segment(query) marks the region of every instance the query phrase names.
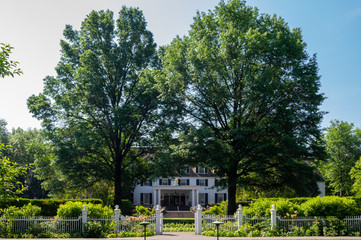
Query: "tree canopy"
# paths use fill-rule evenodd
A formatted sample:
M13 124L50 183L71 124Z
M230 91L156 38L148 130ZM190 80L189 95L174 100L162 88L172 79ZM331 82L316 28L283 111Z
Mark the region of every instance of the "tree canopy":
M26 171L26 167L22 167L17 164L18 163L13 162L7 157L2 155L3 150L10 146L8 146L1 142L0 143L0 196L3 197L9 197L20 193L25 190L24 186L18 179L20 176L25 175Z
M189 124L189 129L179 133L180 145L173 145L172 155L179 158L186 158L194 162L206 162L223 180L224 186L228 187L228 213L232 214L236 209L235 201L236 187L258 186L265 188L281 188L288 187L295 190L300 195L311 195L310 189L316 189L316 178L313 167L306 163L323 153L319 142L321 134L319 125L323 115L319 107L325 97L319 92L320 84L316 57L308 55L305 43L302 39L301 30L297 28L291 30L282 18L259 13L257 9L247 6L244 1L232 0L226 3L222 0L213 11L197 13L188 35L182 38L178 37L164 49L162 56L163 71L158 74L158 86L164 98L177 100L184 112L184 116L181 120Z
M329 189L335 194L339 194L341 196L346 196L351 194L352 186L354 181L352 180L351 176L359 183L359 164L355 165L361 154L361 129L355 128L353 124L342 121L334 120L326 130L324 135L324 139L326 146L327 157L325 161L321 161L319 165L320 170L326 181ZM350 172L352 168L354 171ZM355 186L356 188L357 182Z
M28 100L28 107L35 117L41 120L55 146L57 155L56 163L64 174L70 177L74 184L89 184L97 182L101 179L113 182L115 186L115 204L120 205L125 188L135 184L136 179L142 177L142 172L135 172L142 170L144 166L142 158L147 150L155 143L156 133L161 120L162 109L157 90L153 87L154 79L150 69L157 68L156 44L154 43L152 33L146 29L147 24L140 9L123 7L119 13L119 18L114 22L112 11L92 11L82 23L80 30L75 30L70 26L66 26L64 33L65 40L61 40L61 60L56 68L57 76L53 77L49 76L44 79L44 91L37 96L33 95Z

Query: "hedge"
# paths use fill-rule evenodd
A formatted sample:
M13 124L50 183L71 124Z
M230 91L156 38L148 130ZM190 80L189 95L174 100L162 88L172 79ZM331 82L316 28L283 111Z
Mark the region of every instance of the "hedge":
M35 199L15 198L8 198L4 199L0 199L0 209L4 209L8 208L12 206L18 207L22 207L31 203L31 205L41 207L41 216L56 216L57 214L57 210L61 204L63 204L70 201L74 202L76 201L81 202L85 204L89 203L96 204L103 204L102 200L98 199L66 199L62 200L52 199Z
M122 215L131 215L132 213L133 205L132 207L132 202L130 200L126 199L122 199L121 201L122 201L120 208Z
M357 215L361 214L360 202L360 198L350 197L324 196L326 197L302 198L296 198L292 199L282 198L264 198L258 199L251 203L249 207L244 207L244 213L248 215L263 216L270 216L270 210L272 205L276 205L275 206L277 210L277 214L281 216L289 216L293 215L304 216L335 216L341 218L345 216Z
M181 224L190 224L194 223L195 219L193 218L164 218L163 221L164 224L168 223Z

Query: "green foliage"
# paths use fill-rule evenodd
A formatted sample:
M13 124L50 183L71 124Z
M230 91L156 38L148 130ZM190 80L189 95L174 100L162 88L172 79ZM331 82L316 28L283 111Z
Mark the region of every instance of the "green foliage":
M77 217L81 216L84 203L80 202L67 202L64 204L60 205L57 211L57 215L60 217L64 218L71 217ZM98 218L111 216L113 212L113 210L106 206L105 207L100 204L96 204L88 203L86 206L88 211L87 214L90 217Z
M9 59L11 52L13 48L8 44L0 43L0 77L4 78L6 76L10 76L14 77L15 74L19 75L23 73L22 72L20 69L16 69L18 62L10 60Z
M355 193L356 196L360 197L361 195L361 156L360 159L356 161L355 165L351 168L350 172L350 176L353 182L352 188L352 192Z
M325 197L306 198L284 199L266 199L268 198L259 199L251 203L249 207L244 207L244 214L260 217L266 216L269 217L270 215L270 210L274 204L277 211L277 215L284 217L292 218L298 216L335 216L341 218L348 216L357 215L361 213L360 209L357 203L354 198L350 198L331 196Z
M120 207L121 211L122 214L125 215L131 215L132 207L132 202L130 200L126 199L122 199L122 203Z
M18 180L18 178L26 174L27 165L23 167L18 165L18 163L11 161L8 157L4 156L2 156L2 151L6 149L6 148L11 146L6 146L4 143L0 142L0 196L3 198L7 198L12 196L13 195L23 193L21 192L25 190L25 188L22 183Z
M195 229L194 218L192 223L174 223L176 222L169 223L165 223L164 221L163 230L165 232L193 232Z
M85 230L83 234L84 237L87 238L104 238L109 232L109 226L108 228L106 224L101 224L100 222L96 221L90 221L85 224Z
M11 146L7 152L7 156L15 162L24 167L28 166L32 169L29 169L24 177L20 178L26 189L19 197L28 198L46 198L47 196L45 191L41 186L41 182L33 174L37 172L36 165L33 163L39 158L43 157L51 158L54 154L54 149L48 147L52 145L45 137L42 130L33 129L24 130L20 128L16 128L18 129L13 129L11 133L9 134L8 141ZM54 170L53 172L52 169L47 169L47 174L54 174Z
M12 236L12 227L13 223L12 220L7 220L9 221L0 221L0 238L11 238Z
M222 206L218 204L216 204L210 207L210 208L205 210L204 212L205 214L216 215L224 215L224 210Z
M61 171L63 177L58 186L75 191L92 186L101 180L114 184L114 205L121 205L121 198L128 198L137 181L147 179L149 170L144 157L148 152L138 148L133 150L133 146L146 146L150 149L157 144L159 136L158 132L165 129L166 122L162 116L166 114L162 106L162 101L155 86L154 74L148 69L159 67L152 33L147 28L147 23L142 12L137 8L122 7L116 20L113 19L113 11L93 11L89 13L82 23L80 30L74 30L72 26L67 25L64 31L65 40L61 41L61 57L56 69L56 77L49 76L44 79L44 91L37 96L33 95L28 100L28 105L30 112L41 121L50 138L55 145L57 158L54 162L57 170ZM55 175L52 181L55 185L58 175Z
M155 214L156 210L154 208L150 208L142 206L143 205L139 205L135 207L135 215L148 216L153 216L151 215Z
M194 223L194 218L164 218L163 221L164 224L172 223L177 224L190 224Z
M313 198L302 204L301 208L306 216L335 216L341 218L347 216L358 215L361 213L359 208L356 203L353 199L344 198L333 196L328 196L324 197L319 197Z
M12 206L3 210L1 215L5 217L29 217L40 216L41 214L41 208L37 206L33 206L30 202L29 204L23 206L19 208L17 207Z
M274 204L277 211L277 215L281 216L285 216L293 214L296 212L301 215L302 215L302 211L299 206L295 203L294 203L287 199L273 199L261 198L263 199L258 199L250 204L250 206L244 208L244 214L260 217L266 216L269 217L270 215L270 211L272 207Z
M354 180L356 184L353 191L357 193L357 186L359 171L355 165L356 161L360 159L361 153L361 129L353 127L355 125L342 121L335 120L331 121L331 125L326 129L326 133L324 135L324 140L326 144L326 149L328 157L326 161L321 161L319 164L319 168L329 187L333 193L342 196L346 196L351 194L352 186Z
M97 204L102 204L102 201L98 199L66 199L62 200L52 199L35 199L13 198L9 198L7 199L0 199L0 209L5 209L13 206L14 207L22 207L29 204L40 207L41 211L40 215L43 216L55 216L57 215L57 211L60 205L70 201L73 202L81 202L84 204L90 204L88 203Z
M261 189L273 189L292 190L298 195L317 195L317 177L313 167L306 164L305 160L320 158L324 151L320 143L321 131L319 127L323 114L319 108L325 97L320 92L320 80L316 57L310 57L306 50L306 44L302 41L301 29L291 29L282 18L259 13L257 9L247 6L244 0L231 0L227 2L221 1L213 11L198 13L193 22L188 36L175 38L170 45L164 48L162 54L163 71L157 75L158 87L162 93L162 97L173 100L183 112L186 120L180 129L178 142L170 147L169 154L175 160L190 164L204 161L215 170L217 175L225 179L228 190L228 214L233 214L236 210L236 187L257 187Z

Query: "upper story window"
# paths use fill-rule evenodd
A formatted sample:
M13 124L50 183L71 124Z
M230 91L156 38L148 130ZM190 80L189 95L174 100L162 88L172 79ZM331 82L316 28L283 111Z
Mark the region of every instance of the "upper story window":
M190 169L188 168L184 169L182 169L178 172L182 175L189 174L190 173Z
M159 185L171 185L171 180L166 178L163 178L159 179Z
M152 181L147 181L142 183L141 182L141 186L152 186Z
M179 179L179 185L189 185L189 179Z
M208 179L197 179L196 182L197 185L202 186L208 186Z
M207 168L201 167L197 167L196 169L196 173L201 174L206 174L207 172Z

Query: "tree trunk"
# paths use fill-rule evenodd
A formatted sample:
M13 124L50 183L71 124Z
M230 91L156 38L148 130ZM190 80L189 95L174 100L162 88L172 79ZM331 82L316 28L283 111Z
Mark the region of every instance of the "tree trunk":
M122 176L121 165L121 161L119 160L117 160L115 165L114 174L114 195L115 193L114 200L114 206L119 205L117 206L121 207L122 201L121 202L122 196Z
M237 208L236 204L236 200L237 180L237 168L238 160L233 160L233 163L227 174L228 178L227 180L228 190L228 208L227 206L228 215L232 215L236 212Z
M228 206L227 210L229 212L226 214L231 215L232 215L236 212L237 208L236 203L236 184L234 182L236 181L233 179L229 179L228 182Z

